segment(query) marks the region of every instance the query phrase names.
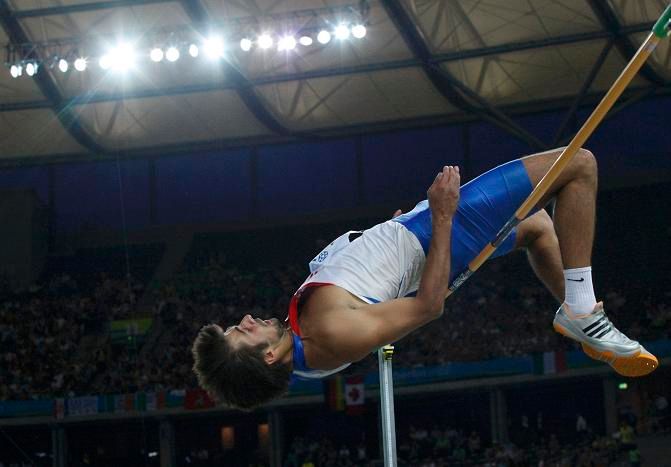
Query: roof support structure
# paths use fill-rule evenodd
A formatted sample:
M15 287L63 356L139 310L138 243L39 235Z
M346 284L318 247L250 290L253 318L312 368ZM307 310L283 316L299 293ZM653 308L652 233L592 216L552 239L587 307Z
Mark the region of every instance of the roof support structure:
M222 139L155 146L151 146L127 149L113 155L123 159L142 158L172 154L192 153L196 151L217 151L227 149L294 142L297 138L274 135L270 135L221 140ZM319 129L317 134L321 140L356 136L363 134L386 132L402 129L421 128L450 125L473 122L475 115L454 114L456 115L441 115L335 127ZM74 154L43 155L9 158L0 158L0 169L4 168L73 162L89 160L88 154ZM511 115L519 115L536 112L559 111L571 106L572 99L564 98L556 98L532 103L505 105L504 110ZM671 97L671 87L648 87L644 88L624 90L623 102L617 106L606 116L605 120L612 118L616 113L632 104L648 97L657 96ZM588 93L583 100L584 105L596 105L602 96L602 93ZM566 144L570 137L564 138L560 145Z
M613 46L613 40L609 40L602 50L581 87L571 106L567 112L565 117L558 129L553 139L553 146L556 146L564 135L568 126L575 116L581 102L589 90L598 73L605 62Z
M495 106L488 102L474 90L455 78L449 73L441 67L440 69L451 83L489 112L511 127L516 131L520 132L522 139L534 142L538 149L542 149L547 148L547 145L515 123L503 112ZM459 2L455 2L454 7L460 18L461 22L471 33L477 40L480 47L486 47L486 43L483 41L479 32L472 22L469 16L463 9Z
M87 132L83 127L77 116L67 104L67 100L62 97L57 86L46 70L43 68L32 77L42 93L48 101L48 105L55 113L61 123L66 130L77 142L90 151L95 154L103 154L107 151L97 143ZM0 23L4 29L9 38L12 43L25 43L29 42L27 35L14 15L8 4L7 0L0 0Z
M570 44L613 37L610 33L603 31L594 32L563 36L544 39L520 42L433 55L429 63L435 65L465 59L474 58L525 50ZM255 86L291 81L305 80L349 74L365 73L420 66L424 63L418 58L407 59L345 67L314 70L298 73L282 74L256 78L246 80L250 85ZM170 88L143 90L135 92L115 93L97 93L93 92L71 98L67 105L79 105L88 103L105 102L127 99L156 97L203 92L208 92L219 89L234 89L233 85L212 84L183 86L176 88ZM0 104L0 112L46 108L52 105L47 101L27 101L21 102ZM620 29L628 34L650 30L652 23L643 23Z
M463 95L463 88L458 89L455 85L456 79L447 72L432 63L433 58L429 48L410 17L399 0L383 0L381 3L415 57L421 61L423 70L436 89L450 102L465 111L476 114L485 120L490 122L525 142L532 148L539 150L546 149L545 145L511 120L503 116L501 112L491 112L495 108L474 92L470 92L467 97L477 105L472 104Z
M613 39L612 34L602 31L596 31L591 33L563 36L539 40L521 42L434 55L430 60L430 64L434 66L444 63L466 59L518 51L569 44L585 41L597 40L606 38ZM297 73L281 74L261 77L245 80L248 86L257 86L292 81L297 81L352 74L367 73L422 66L423 62L417 58L406 59L352 66L313 70ZM205 92L224 89L235 89L236 83L213 83L182 86L174 88L149 89L132 92L116 93L102 93L93 91L86 94L69 99L67 105L80 105L89 103L108 102L126 99L147 98ZM26 101L0 104L0 112L46 108L51 106L50 101ZM629 32L644 31L648 30L652 27L652 23L645 23L627 28Z
M496 119L495 121L488 119L487 120L497 125L526 142L533 148L540 150L547 149L547 145L535 136L524 129L516 123L501 110L488 102L474 91L454 77L442 68L438 68L438 72L444 75L445 79L455 88L462 92L466 96L474 101L487 112L485 115L490 115Z
M41 8L34 9L18 10L14 12L15 18L20 19L24 18L41 17L72 14L77 13L125 7L139 6L148 4L163 3L171 2L173 0L110 0L98 2L75 4Z
M609 5L609 3L601 0L587 0L590 6L605 29L615 37L616 46L627 62L634 56L637 50L627 35L623 33L621 25L614 10ZM641 75L654 84L659 86L667 84L665 79L657 73L649 63L644 63L640 70Z
M256 118L265 126L274 133L287 136L292 133L289 129L285 128L272 114L265 106L254 91L253 86L242 73L227 60L222 60L225 74L232 82L236 91L243 102ZM207 35L206 25L209 23L209 15L199 0L179 0L187 14L195 24L195 28L204 35Z

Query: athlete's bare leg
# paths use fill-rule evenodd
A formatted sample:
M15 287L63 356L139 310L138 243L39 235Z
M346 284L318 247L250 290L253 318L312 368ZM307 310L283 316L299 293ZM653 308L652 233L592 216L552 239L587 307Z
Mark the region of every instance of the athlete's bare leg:
M564 301L564 284L563 267L559 244L552 220L545 210L540 210L520 223L517 227L515 248L526 250L528 259L536 275L560 303Z
M563 267L567 269L590 266L595 226L595 221L597 181L597 163L591 151L580 149L550 188L539 204L544 207L551 199L557 199L554 211L554 223L560 247ZM561 153L561 148L525 157L522 160L533 185L537 185Z
M595 158L589 151L580 149L538 204L542 207L555 198L554 221L564 269L576 271L574 269L590 267L595 225L595 211L597 184L597 168ZM555 329L562 334L581 343L583 349L591 358L606 361L619 373L626 376L643 376L653 371L659 365L656 357L647 351L637 342L630 339L618 330L606 317L600 304L596 305L591 313L585 314L569 313L565 302L557 312L553 324ZM525 157L523 161L533 185L537 185L560 154L560 149ZM552 248L546 250L545 255L533 253L533 247L529 249L534 268L542 279L556 295L552 287L557 268ZM589 277L591 282L591 271L582 271L581 275ZM567 291L568 283L564 282Z

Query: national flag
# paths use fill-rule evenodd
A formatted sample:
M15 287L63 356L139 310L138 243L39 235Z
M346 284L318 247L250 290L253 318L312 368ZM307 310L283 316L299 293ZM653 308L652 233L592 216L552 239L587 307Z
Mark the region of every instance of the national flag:
M567 370L566 354L563 350L562 351L541 353L534 355L534 372L537 374L556 374L564 372Z
M346 413L349 415L359 415L363 413L365 406L365 388L363 376L353 376L347 378L345 385L345 391Z
M98 400L97 396L84 396L82 397L71 398L67 400L67 412L69 416L92 415L98 413Z
M140 411L146 411L147 409L147 394L144 392L139 392L135 394L135 405L137 410Z
M165 391L158 391L156 394L156 409L159 410L164 409L167 405L166 399L166 395Z
M134 410L135 395L134 393L126 393L128 394L124 394L124 396L123 407L126 412L129 412Z
M110 322L110 335L112 342L122 344L136 339L141 342L148 334L153 323L153 318L137 318L139 319L115 320Z
M56 419L60 420L64 418L66 409L65 406L65 399L61 398L56 398L54 401L54 415Z
M115 396L111 394L101 395L99 398L99 406L101 412L114 412L115 408Z
M200 409L214 407L215 405L214 401L210 397L205 390L199 388L187 390L185 395L184 402L184 407L187 409Z
M343 411L345 407L344 400L344 390L343 379L341 375L336 375L324 381L325 397L325 401L328 407L333 411Z
M149 411L155 411L159 408L158 407L157 401L158 403L157 393L153 392L150 392L145 394L146 400L146 410Z
M184 401L186 393L186 389L171 389L165 396L165 407L169 407L173 408L180 407L184 407Z
M115 394L114 397L114 411L115 413L119 413L124 412L124 408L125 396L124 394Z

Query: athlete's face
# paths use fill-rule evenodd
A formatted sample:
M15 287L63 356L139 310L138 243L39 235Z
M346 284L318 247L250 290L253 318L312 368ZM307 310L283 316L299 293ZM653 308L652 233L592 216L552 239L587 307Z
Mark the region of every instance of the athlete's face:
M239 324L229 327L225 330L224 334L231 344L235 346L240 344L244 345L255 346L259 344L266 344L271 347L278 343L286 332L286 328L280 322L276 317L269 320L262 320L258 318L254 318L248 314L241 319Z

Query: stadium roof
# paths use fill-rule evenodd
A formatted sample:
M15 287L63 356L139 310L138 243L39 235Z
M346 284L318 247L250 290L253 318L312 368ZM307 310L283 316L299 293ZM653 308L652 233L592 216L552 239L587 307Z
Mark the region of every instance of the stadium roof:
M7 46L6 67L0 70L0 164L90 159L118 153L144 155L301 139L475 119L489 120L534 147L543 148L561 141L540 141L511 116L546 108L564 108L568 115L587 99L608 89L668 3L664 0L266 0L0 0L0 44ZM305 34L314 38L322 27L332 31L338 23L365 24L367 36L297 47L289 52L255 46L245 53L238 44L241 38L255 39L260 34ZM669 41L663 41L631 86L630 100L659 91L671 81ZM97 62L105 46L122 40L132 41L139 53L136 69L124 75L100 69ZM217 32L228 46L218 61L189 57L186 48ZM150 47L182 46L179 61L154 63L147 59ZM74 71L71 61L81 55L91 61L85 71ZM24 68L31 59L40 64L38 73L29 78ZM12 78L9 66L21 62L24 76ZM71 63L67 72L60 71L56 61L64 57Z

